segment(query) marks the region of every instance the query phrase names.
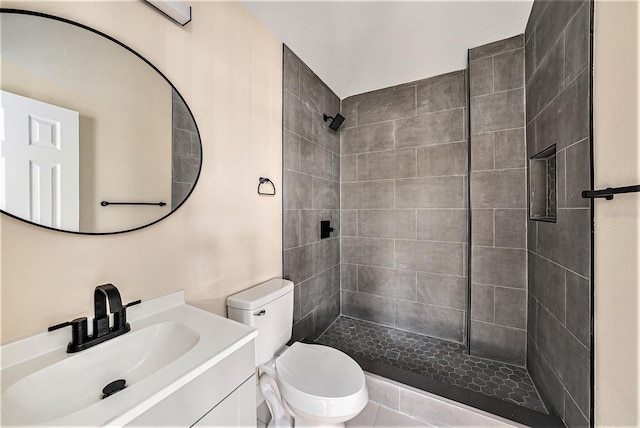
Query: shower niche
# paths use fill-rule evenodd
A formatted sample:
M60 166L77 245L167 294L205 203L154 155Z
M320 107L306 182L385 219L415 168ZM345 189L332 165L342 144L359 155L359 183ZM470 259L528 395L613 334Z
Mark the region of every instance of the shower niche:
M543 150L529 159L529 194L530 216L530 220L553 222L557 222L557 178L556 155L556 145L554 144Z

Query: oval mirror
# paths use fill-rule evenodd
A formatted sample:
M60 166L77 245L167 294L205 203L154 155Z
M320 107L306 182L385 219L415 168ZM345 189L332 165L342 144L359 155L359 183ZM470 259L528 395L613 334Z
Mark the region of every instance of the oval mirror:
M192 192L200 173L202 148L196 123L182 96L161 72L136 52L109 36L77 23L48 15L18 10L0 9L0 145L0 210L13 217L51 229L84 234L109 234L126 232L148 226L168 216L180 206Z

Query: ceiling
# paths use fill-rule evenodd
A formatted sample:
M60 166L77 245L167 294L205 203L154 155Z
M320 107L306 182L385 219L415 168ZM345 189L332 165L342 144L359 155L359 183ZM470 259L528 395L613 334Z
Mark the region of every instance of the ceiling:
M281 1L241 0L245 7L305 62L340 98L466 68L467 49L523 33L533 4L533 0L487 1L464 1L452 0L430 1Z

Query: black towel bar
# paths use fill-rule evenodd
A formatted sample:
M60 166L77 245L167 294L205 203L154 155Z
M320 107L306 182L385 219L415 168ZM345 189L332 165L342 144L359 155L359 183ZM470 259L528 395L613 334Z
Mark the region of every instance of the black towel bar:
M164 202L158 202L154 203L146 202L115 202L101 201L100 205L104 207L111 205L147 205L158 206L162 207L168 205Z
M588 191L586 190L582 192L582 198L604 198L607 200L612 200L615 194L622 194L627 193L640 192L640 185L633 186L629 186L613 188L601 189L603 190Z

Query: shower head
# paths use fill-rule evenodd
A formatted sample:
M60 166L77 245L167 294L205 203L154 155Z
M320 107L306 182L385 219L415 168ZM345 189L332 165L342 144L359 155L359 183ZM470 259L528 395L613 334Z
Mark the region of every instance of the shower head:
M331 118L331 122L328 127L336 133L344 121L345 119L343 116L338 113L335 117L330 117L325 114L323 118L326 123Z

